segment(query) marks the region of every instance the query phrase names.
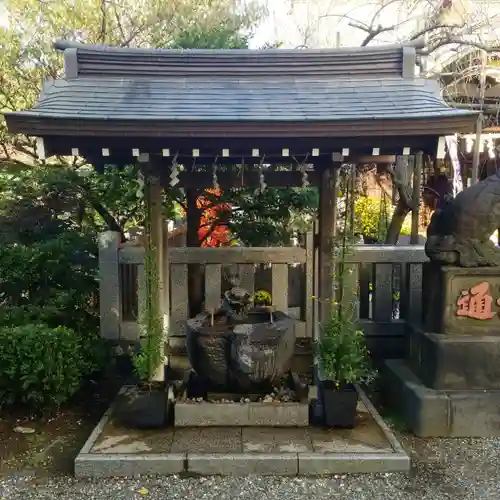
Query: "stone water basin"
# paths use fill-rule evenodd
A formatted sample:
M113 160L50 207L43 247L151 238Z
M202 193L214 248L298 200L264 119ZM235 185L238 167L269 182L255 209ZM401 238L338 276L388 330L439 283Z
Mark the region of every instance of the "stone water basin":
M187 321L187 332L186 341L189 360L193 369L202 382L206 383L208 387L224 390L247 392L275 384L289 369L294 350L295 338L294 320L281 311L270 311L266 308L256 307L249 310L246 316L240 320L228 322L222 312L216 313L213 318L209 313L203 313Z

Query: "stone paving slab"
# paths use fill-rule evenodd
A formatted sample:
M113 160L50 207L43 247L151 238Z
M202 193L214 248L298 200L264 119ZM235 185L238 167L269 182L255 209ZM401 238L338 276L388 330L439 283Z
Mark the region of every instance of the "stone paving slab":
M408 457L364 394L360 392L360 404L358 409L357 426L351 430L332 430L313 426L305 427L199 427L169 428L145 431L126 429L117 422L114 414L115 404L110 408L92 434L75 461L75 475L83 477L135 476L141 474L176 474L181 473L243 475L251 474L304 475L321 475L334 473L408 471L410 464Z

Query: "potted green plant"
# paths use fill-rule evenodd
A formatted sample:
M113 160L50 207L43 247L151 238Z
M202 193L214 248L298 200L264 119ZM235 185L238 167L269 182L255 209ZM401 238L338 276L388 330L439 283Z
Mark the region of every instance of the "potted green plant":
M164 356L163 352L164 332L164 327L158 299L159 290L158 275L156 268L155 251L147 247L144 266L145 294L144 304L141 304L142 310L139 320L139 324L141 336L139 349L132 357L132 364L138 380L135 387L126 394L125 406L122 410L122 420L126 425L137 428L154 428L164 426L167 420L168 408L168 401L164 371Z
M374 377L376 373L371 367L369 356L363 331L358 326L347 314L342 315L339 307L334 306L331 314L325 324L322 325L320 338L316 341L316 350L318 373L318 381L319 397L323 410L325 424L329 427L353 428L355 423L358 394L355 385L370 382Z

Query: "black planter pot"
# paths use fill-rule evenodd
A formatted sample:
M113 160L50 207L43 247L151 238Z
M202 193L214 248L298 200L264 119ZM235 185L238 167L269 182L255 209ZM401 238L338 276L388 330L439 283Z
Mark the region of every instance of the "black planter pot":
M355 424L358 397L358 393L353 385L348 385L338 388L333 381L324 380L319 382L320 396L323 409L324 418L324 422L327 427L353 428Z
M169 403L166 390L153 389L149 391L136 387L124 395L122 403L119 407L118 416L122 424L128 427L140 429L149 429L165 427L167 425L168 405Z

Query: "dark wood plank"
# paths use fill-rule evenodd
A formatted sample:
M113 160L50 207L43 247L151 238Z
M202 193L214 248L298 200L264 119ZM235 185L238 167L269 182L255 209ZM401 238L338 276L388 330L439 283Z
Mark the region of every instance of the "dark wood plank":
M383 264L377 263L375 266L373 293L373 319L376 321L391 321L392 317L393 301L392 279L393 265L391 264Z

